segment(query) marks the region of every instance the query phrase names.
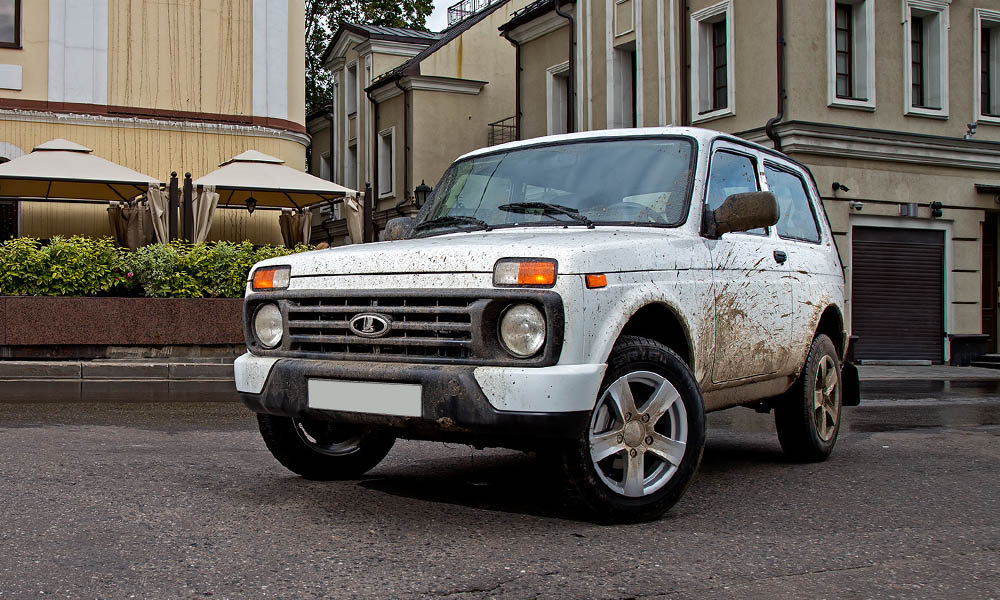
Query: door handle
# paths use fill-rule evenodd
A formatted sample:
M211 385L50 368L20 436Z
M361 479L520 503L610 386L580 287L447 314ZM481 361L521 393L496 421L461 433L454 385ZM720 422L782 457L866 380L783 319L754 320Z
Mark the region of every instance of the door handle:
M787 260L787 252L779 250L775 250L773 254L775 261L779 264L784 264Z

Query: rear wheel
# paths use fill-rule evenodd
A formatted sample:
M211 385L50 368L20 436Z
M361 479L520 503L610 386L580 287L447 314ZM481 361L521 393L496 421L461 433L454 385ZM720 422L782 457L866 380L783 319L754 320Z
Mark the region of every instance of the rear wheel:
M565 464L572 486L596 520L608 522L634 522L658 518L679 499L695 472L702 456L705 434L703 405L700 390L689 368L679 356L662 344L643 338L628 336L618 341L609 357L608 368L587 428L565 452Z
M821 461L828 457L834 447L839 431L842 404L841 391L841 367L835 346L827 335L819 334L813 341L805 365L798 381L774 409L775 424L782 449L790 459L805 462Z
M258 414L258 422L261 434L272 455L286 468L308 479L329 480L357 478L376 466L387 455L394 443L394 438L363 427L316 419L301 419Z

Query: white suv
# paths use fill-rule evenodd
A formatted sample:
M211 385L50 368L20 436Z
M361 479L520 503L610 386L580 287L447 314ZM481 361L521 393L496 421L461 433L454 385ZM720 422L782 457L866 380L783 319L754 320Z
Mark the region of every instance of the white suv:
M574 490L596 519L615 522L656 518L679 498L700 463L705 437L705 412L743 405L774 412L780 443L793 460L821 460L830 453L837 437L842 406L858 402L857 370L845 363L847 344L843 271L814 180L806 168L778 152L717 132L687 127L601 131L535 139L487 148L462 156L448 169L415 220L392 222L387 230L404 232L401 240L331 249L264 261L255 267L248 285L244 311L248 352L235 362L237 387L246 404L258 414L261 433L274 456L292 471L313 479L355 478L376 465L399 437L535 450L561 455Z

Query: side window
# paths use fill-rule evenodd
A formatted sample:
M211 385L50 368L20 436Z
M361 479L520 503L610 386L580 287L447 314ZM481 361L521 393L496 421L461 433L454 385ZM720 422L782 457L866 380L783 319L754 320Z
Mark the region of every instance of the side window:
M777 225L777 231L780 237L801 240L816 243L820 242L820 231L809 198L806 185L800 176L765 163L765 173L770 190L776 197L779 207L780 216Z
M714 210L719 208L728 196L738 193L760 191L754 160L748 156L724 151L717 151L713 156L711 161L708 185L708 194L706 200L707 210ZM761 235L766 235L766 229L756 229L746 232Z

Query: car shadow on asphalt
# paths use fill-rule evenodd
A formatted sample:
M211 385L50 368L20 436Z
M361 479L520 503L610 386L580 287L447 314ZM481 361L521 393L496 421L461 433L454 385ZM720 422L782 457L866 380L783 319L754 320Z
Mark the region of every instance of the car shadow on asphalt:
M510 453L478 457L474 461L437 458L421 461L416 468L399 466L375 470L373 476L358 481L360 487L402 498L493 511L572 521L587 521L591 520L576 500L557 461L534 453ZM760 477L768 472L786 469L791 465L781 452L776 440L764 440L759 434L752 437L709 439L702 461L688 494L703 486L713 488L719 484L712 479L732 480L742 475Z

